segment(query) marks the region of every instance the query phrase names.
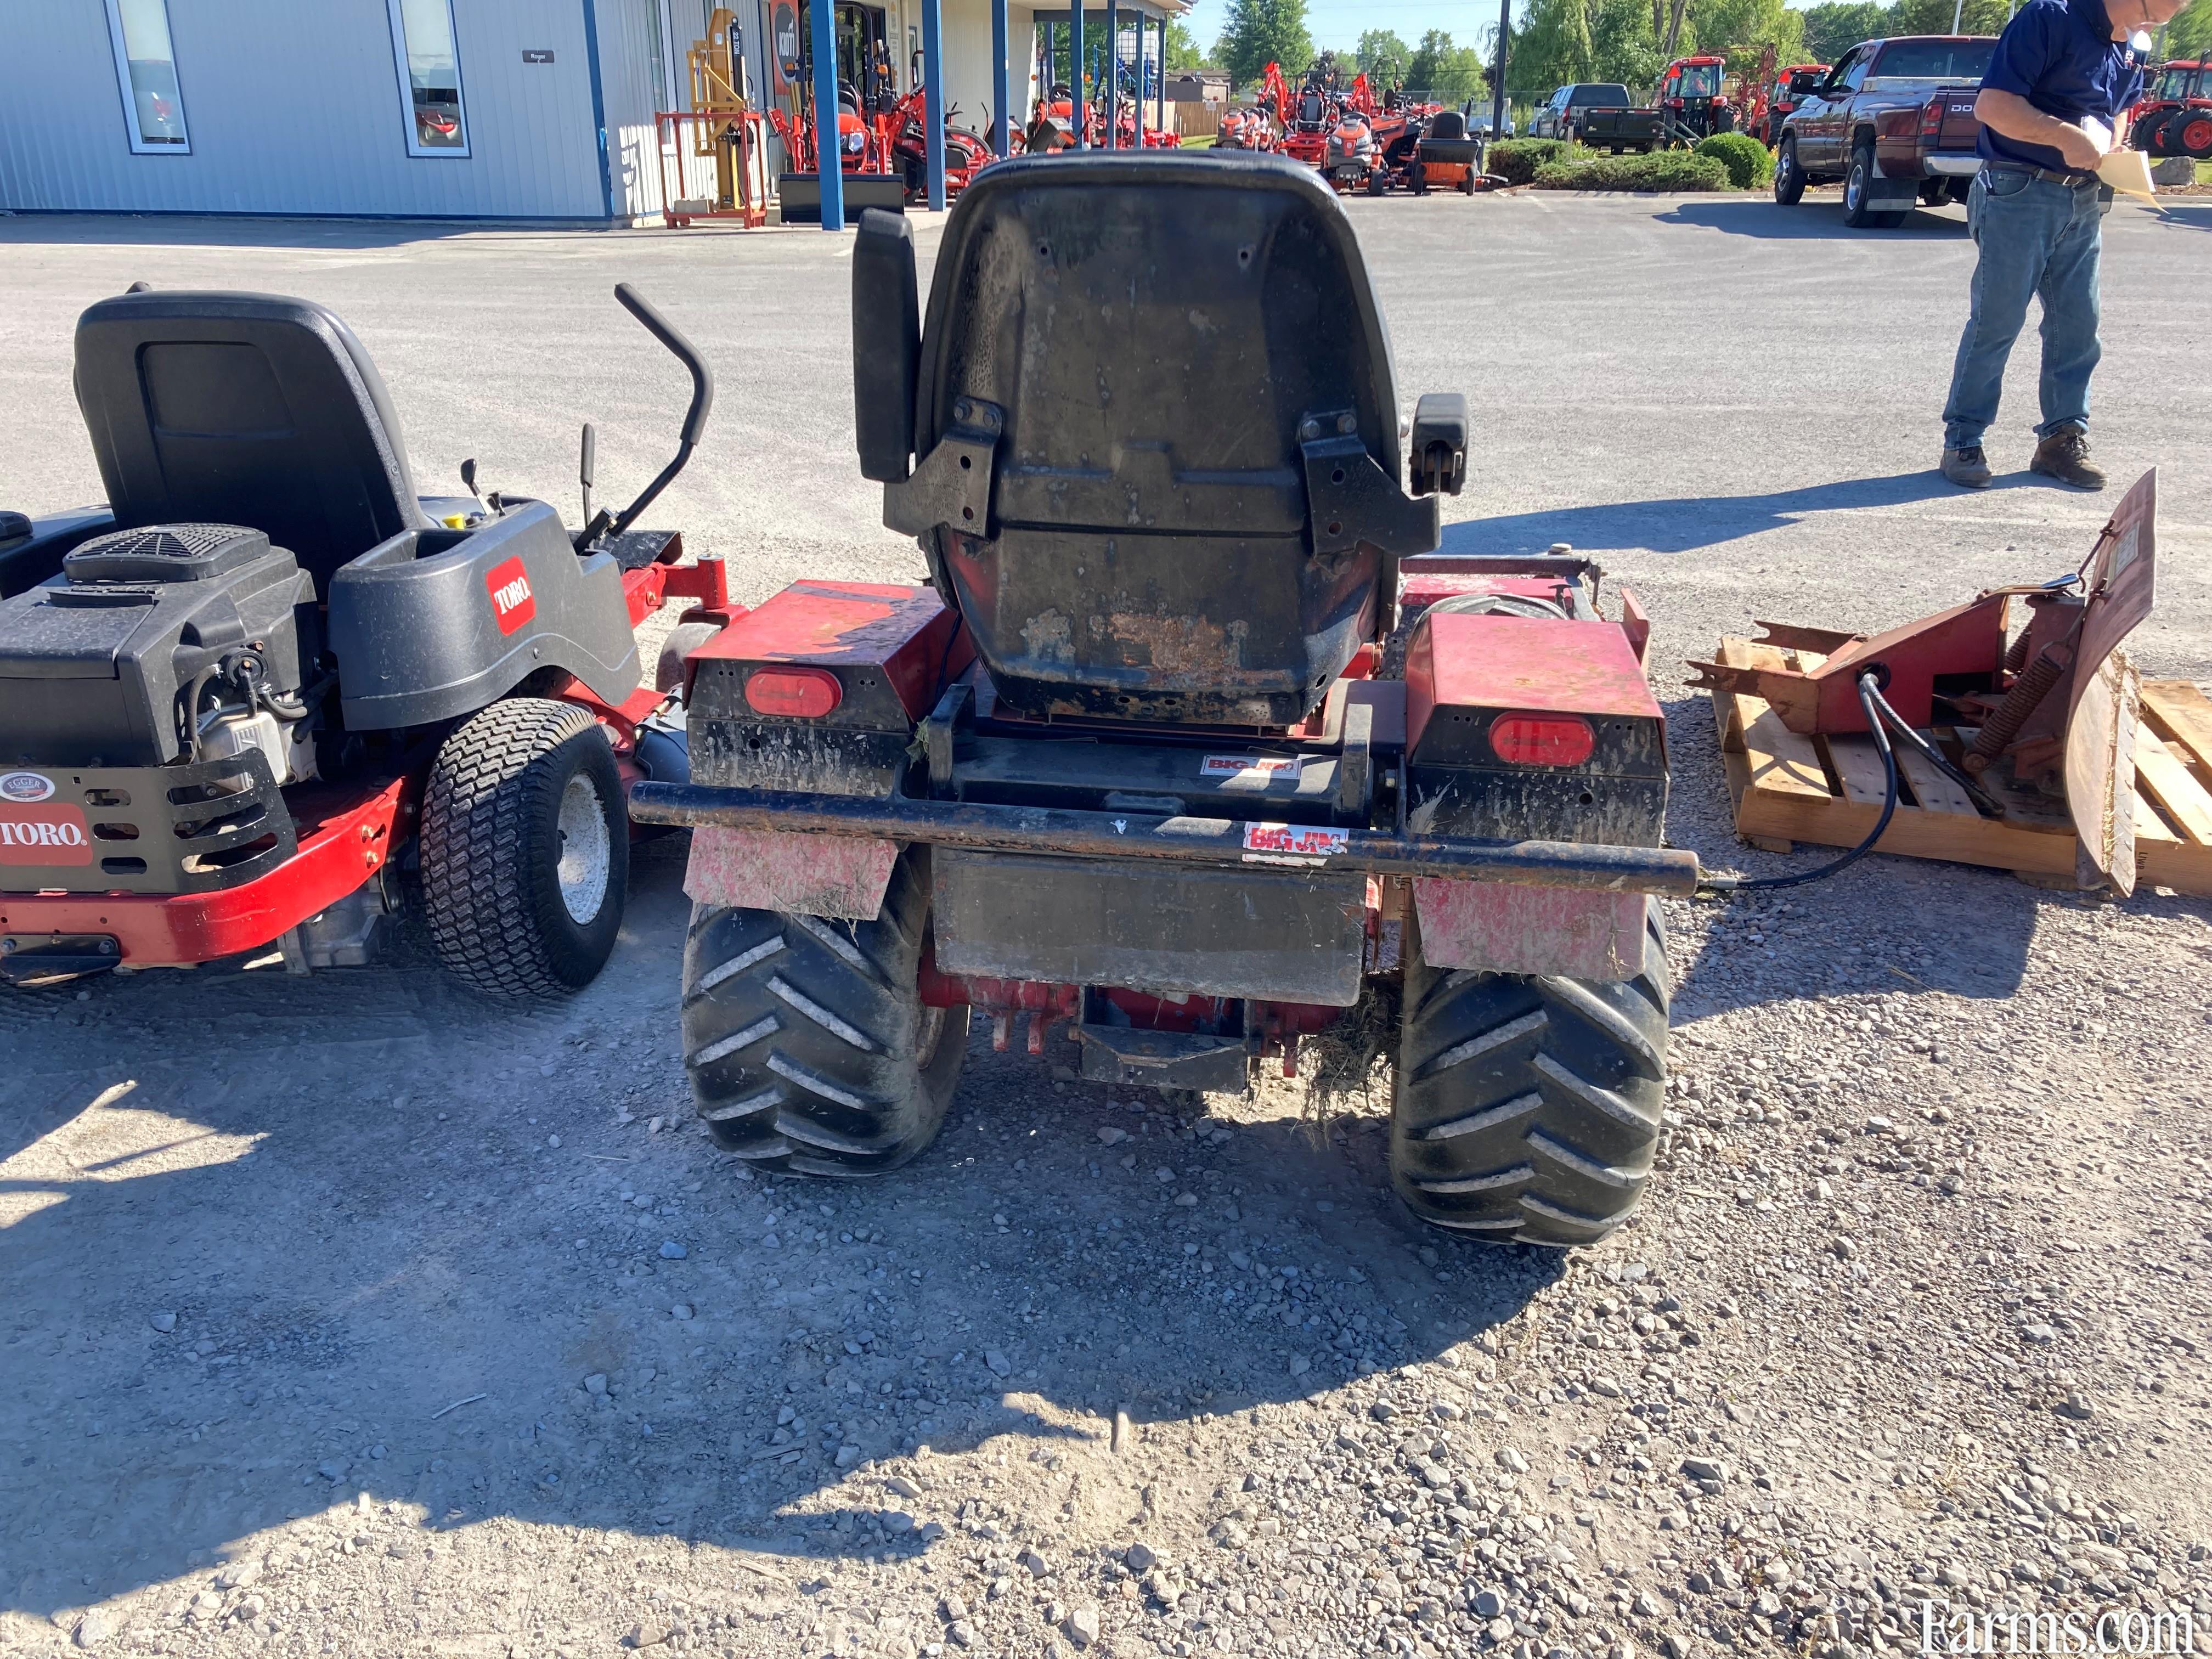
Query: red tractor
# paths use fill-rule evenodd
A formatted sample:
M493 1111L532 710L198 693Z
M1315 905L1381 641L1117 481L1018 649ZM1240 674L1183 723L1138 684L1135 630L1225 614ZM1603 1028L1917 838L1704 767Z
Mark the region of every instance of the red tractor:
M1798 64L1778 69L1765 62L1755 79L1747 82L1739 102L1737 127L1759 138L1771 149L1778 144L1784 123L1811 88L1825 82L1832 66L1823 64Z
M2212 159L2212 60L2172 60L2165 64L2130 113L2130 143L2156 158L2185 156L2197 160Z
M910 584L800 580L688 658L691 781L640 786L632 811L645 822L691 826L681 1042L698 1114L721 1146L757 1170L842 1178L881 1175L925 1152L944 1124L978 1018L1004 1050L1023 1022L1030 1054L1064 1024L1085 1079L1125 1087L1241 1091L1262 1061L1295 1076L1302 1052L1354 1081L1394 1060L1390 1178L1416 1217L1469 1239L1575 1246L1601 1240L1633 1212L1651 1175L1666 1090L1670 975L1655 896L1694 890L1695 854L1665 847L1666 720L1645 678L1649 623L1626 593L1613 620L1600 614L1595 567L1573 556L1438 556L1441 496L1461 489L1468 460L1466 399L1425 395L1403 428L1382 317L1350 220L1328 185L1288 157L1136 152L1013 160L985 170L949 216L923 314L911 225L893 214L864 213L854 252L854 402L860 471L883 484L886 526L921 546L927 575ZM1132 337L1169 373L1121 375Z
M926 93L919 85L874 120L878 148L890 156L902 177L908 203L920 204L928 200ZM994 159L989 137L955 123L960 107L956 103L946 111L943 139L947 200L958 197L980 171Z
M1668 143L1692 144L1715 134L1735 130L1736 110L1723 92L1725 58L1717 55L1702 55L1675 59L1668 65L1661 78L1656 100L1661 113L1663 132Z

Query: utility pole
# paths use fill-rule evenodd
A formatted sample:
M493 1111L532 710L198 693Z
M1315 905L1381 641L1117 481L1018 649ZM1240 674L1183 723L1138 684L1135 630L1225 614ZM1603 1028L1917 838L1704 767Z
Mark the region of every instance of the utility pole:
M1508 46L1511 0L1501 0L1501 4L1497 46L1491 140L1495 143L1504 137L1503 129L1507 101L1506 82L1508 58Z
M1954 0L1954 15L1952 33L1954 36L1960 33L1963 15L1963 0Z

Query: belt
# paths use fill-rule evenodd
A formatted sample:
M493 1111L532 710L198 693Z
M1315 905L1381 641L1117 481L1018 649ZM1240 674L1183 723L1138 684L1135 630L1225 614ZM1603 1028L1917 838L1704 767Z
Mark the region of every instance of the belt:
M2070 187L2075 187L2097 182L2096 173L2048 169L2021 164L1990 162L1984 165L1983 172L2021 174Z

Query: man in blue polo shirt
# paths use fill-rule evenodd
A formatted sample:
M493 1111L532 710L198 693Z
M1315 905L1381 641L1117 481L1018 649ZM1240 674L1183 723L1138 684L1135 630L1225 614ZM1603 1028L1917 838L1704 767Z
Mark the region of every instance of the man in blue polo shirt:
M2125 137L2125 112L2140 94L2150 33L2181 11L2189 0L2027 0L1994 48L1975 106L1983 163L1969 196L1969 225L1979 252L1972 287L1970 316L1959 348L1944 416L1943 477L1966 488L1984 488L1993 476L1981 447L1984 434L1996 416L2006 363L2033 296L2042 302L2041 421L2031 470L2083 489L2102 489L2106 478L2089 460L2087 436L2089 380L2099 358L2099 269L2103 205L2095 172L2104 154Z

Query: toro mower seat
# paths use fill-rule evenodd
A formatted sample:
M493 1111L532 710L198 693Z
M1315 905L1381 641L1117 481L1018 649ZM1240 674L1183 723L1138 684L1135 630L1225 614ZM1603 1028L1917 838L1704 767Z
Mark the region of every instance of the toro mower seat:
M432 527L417 502L397 420L380 376L347 325L319 305L292 298L229 292L149 291L101 300L80 317L75 340L76 392L112 510L123 529L166 523L236 524L264 532L273 544L290 550L324 596L337 568L404 530Z
M1428 124L1425 137L1441 141L1462 141L1468 137L1466 118L1460 111L1445 110L1434 116Z
M854 271L856 398L863 473L886 482L886 523L923 539L939 592L960 611L1001 700L1024 712L1279 726L1302 720L1362 645L1389 628L1396 558L1437 545L1437 502L1407 495L1391 354L1359 246L1336 197L1310 168L1272 155L1097 153L999 163L978 175L950 216L931 288L926 331L915 340L912 233L893 215L864 215ZM1425 399L1414 433L1415 494L1455 489L1465 442L1463 399Z

